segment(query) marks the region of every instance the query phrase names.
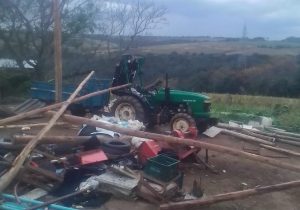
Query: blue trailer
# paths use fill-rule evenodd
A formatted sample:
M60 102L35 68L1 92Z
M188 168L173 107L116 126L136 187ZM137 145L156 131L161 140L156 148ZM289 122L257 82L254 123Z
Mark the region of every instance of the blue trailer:
M37 99L48 104L54 103L55 99L55 86L53 81L49 82L33 81L31 85L31 99ZM102 108L109 103L109 93L106 94L95 96L88 99L71 105L70 108L71 112L81 112L84 110L94 111ZM107 79L101 79L91 78L83 88L80 92L80 96L88 94L97 91L106 89L110 87L111 80ZM75 91L76 85L71 84L67 85L63 85L62 92L62 99L67 100L71 94Z

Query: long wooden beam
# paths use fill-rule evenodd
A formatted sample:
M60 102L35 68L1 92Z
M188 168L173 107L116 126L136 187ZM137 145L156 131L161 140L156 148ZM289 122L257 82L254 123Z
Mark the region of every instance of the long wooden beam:
M61 102L62 100L62 57L61 36L61 22L59 0L53 0L53 10L54 30L54 37L53 41L54 45L54 60L55 80L55 101L57 102Z
M241 131L242 133L255 137L265 140L272 142L275 142L276 139L273 137L271 137L267 136L252 132L249 130L244 129L244 130Z
M63 104L63 102L59 103L58 103L41 108L37 109L24 113L23 113L0 120L0 125L5 125L19 120L24 119L28 117L42 113L61 107ZM87 99L96 96L101 95L108 92L124 88L131 86L131 84L127 84L123 85L110 88L103 90L98 91L82 96L78 97L75 99L74 99L72 103L76 103Z
M81 117L74 116L70 115L62 115L65 120L75 124L85 124L106 129L130 136L133 136L160 141L162 141L174 144L178 144L197 147L198 148L203 148L222 153L222 154L226 154L241 157L263 163L271 165L278 167L300 172L300 166L298 165L286 163L270 158L265 157L258 155L245 152L228 147L209 143L198 140L188 139L184 139L160 134L152 133L141 131L136 131L131 129L118 127L118 126L102 122ZM49 114L56 114L53 111Z
M269 145L274 145L276 144L270 141L264 140L263 139L248 135L241 133L240 133L226 129L222 129L221 133L224 133L222 134L233 136L240 139L250 142L255 143L259 143Z
M300 187L300 180L296 180L296 181L287 182L268 186L258 187L256 188L239 191L221 194L212 196L208 196L204 198L194 200L178 202L176 203L169 203L160 205L160 210L181 210L195 208L199 208L203 206L214 204L226 201L241 199L251 196L269 193L277 191L285 190L293 188Z
M0 177L0 192L1 192L10 184L12 180L16 177L25 161L43 136L51 129L56 122L61 116L77 95L92 76L94 73L94 71L92 71L78 86L68 99L68 100L64 102L60 109L54 114L48 124L28 143L14 161L10 170Z
M249 130L252 132L258 134L275 138L276 140L281 139L285 140L294 141L300 142L300 138L296 136L292 136L282 135L282 131L281 134L275 133L266 132L258 130ZM218 123L217 126L218 127L233 130L241 132L248 129L243 129L245 128L231 126L227 124L223 123Z
M298 146L299 147L300 146L300 142L289 140L278 138L280 139L276 139L276 141L286 144L293 145L294 146Z
M90 139L92 137L88 136L44 136L39 142L39 144L80 144L84 143ZM19 144L26 144L34 138L34 136L30 135L23 136L19 135L14 135L12 141L14 145Z
M300 153L298 152L297 152L290 150L282 148L270 146L268 145L260 144L261 147L274 151L285 154L294 156L299 157L300 157Z
M289 132L283 131L274 131L275 133L286 136L294 137L300 139L300 134L296 133Z
M49 123L33 123L31 124L14 125L8 125L0 126L0 129L11 129L16 128L31 127L39 127L47 125ZM67 123L63 122L57 122L56 121L55 126L67 125Z

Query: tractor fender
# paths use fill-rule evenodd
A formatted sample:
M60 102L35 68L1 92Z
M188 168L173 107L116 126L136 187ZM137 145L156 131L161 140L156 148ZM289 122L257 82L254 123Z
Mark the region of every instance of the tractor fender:
M131 88L132 97L133 96L135 97L143 104L144 108L149 108L150 106L149 102L148 101L144 95L143 95L134 88Z

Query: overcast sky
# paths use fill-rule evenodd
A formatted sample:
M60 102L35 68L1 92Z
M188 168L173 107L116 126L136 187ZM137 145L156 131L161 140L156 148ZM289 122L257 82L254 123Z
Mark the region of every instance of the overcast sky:
M244 23L247 25L247 33L250 38L261 36L262 37L273 39L282 39L291 36L296 36L300 37L300 0L158 0L154 2L163 4L167 9L167 23L153 31L153 35L191 36L206 36L241 37Z

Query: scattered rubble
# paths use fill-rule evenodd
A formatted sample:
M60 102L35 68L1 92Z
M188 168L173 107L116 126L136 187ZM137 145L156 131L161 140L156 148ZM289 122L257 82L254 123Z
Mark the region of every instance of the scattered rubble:
M10 138L2 138L0 144L1 171L0 186L2 200L0 208L7 209L38 209L48 206L52 209L73 209L79 206L84 207L89 205L87 201L94 198L103 198L100 205L112 196L129 200L142 199L154 204L159 205L161 209L183 209L243 198L248 196L282 190L300 186L300 181L296 181L248 189L248 182L239 183L245 190L212 196L204 196L204 190L200 178L193 180L192 192L185 192L182 186L185 177L184 167L194 167L202 170L206 169L214 174L226 176L230 171L226 168L217 168L209 163L207 154L209 150L252 160L282 168L300 172L300 166L279 161L273 158L264 156L260 153L260 149L269 150L288 156L300 157L299 153L290 149L278 147L277 142L290 143L296 145L300 143L300 135L272 128L270 119L262 117L262 122L257 126L245 125L234 122L228 124L220 123L206 130L203 135L213 138L221 133L252 144L259 148L259 149L247 148L243 151L215 144L199 139L198 130L192 126L185 132L178 130L171 131L168 135L146 132L144 124L136 120L123 121L116 118L103 115L87 118L63 114L69 104L80 99L75 97L83 83L82 83L66 102L32 110L15 116L0 120L0 128L18 128L25 132L31 127L45 126L37 135L16 135ZM44 136L53 125L67 126L67 122L81 125L76 136ZM7 124L31 115L45 112L52 117L49 122L32 124L16 125ZM198 153L204 149L206 156L205 160L200 159ZM52 199L48 199L44 202L36 200L49 195ZM60 107L59 112L49 111ZM71 205L64 204L67 200L71 201ZM65 122L56 122L61 117ZM87 96L81 96L81 100L85 100ZM266 128L261 130L261 125ZM105 90L100 93L108 92Z
M25 196L29 198L37 199L59 189L60 185L64 185L64 176L71 170L78 169L87 171L81 175L83 181L77 183L77 187L75 192L68 195L76 196L82 192L87 193L91 191L100 191L103 193L113 194L114 196L129 199L134 199L140 197L157 204L168 201L179 197L183 198L179 192L182 186L183 178L183 173L179 171L178 163L183 159L191 155L196 155L197 151L190 147L181 148L166 143L162 144L151 139L125 136L117 132L104 129L83 124L82 128L78 131L78 136L51 136L40 138L39 146L32 152L30 160L27 164L26 169L27 173L23 175L21 179L17 177L17 180L30 186L27 191L35 195L31 196L26 191ZM9 166L22 148L36 137L32 136L20 136L16 135L11 139L5 139L6 144L22 146L17 150L2 156L4 166ZM92 120L133 130L143 130L144 126L141 122L135 121L124 122L112 117L106 117L92 116ZM72 147L61 152L59 148L67 144ZM179 131L173 134L184 139L184 135ZM33 203L40 207L47 205L43 203ZM177 159L172 158L168 155L171 155ZM186 155L182 155L184 150ZM32 204L25 204L24 205L29 206ZM48 205L53 204L50 201ZM67 199L69 196L62 198Z

